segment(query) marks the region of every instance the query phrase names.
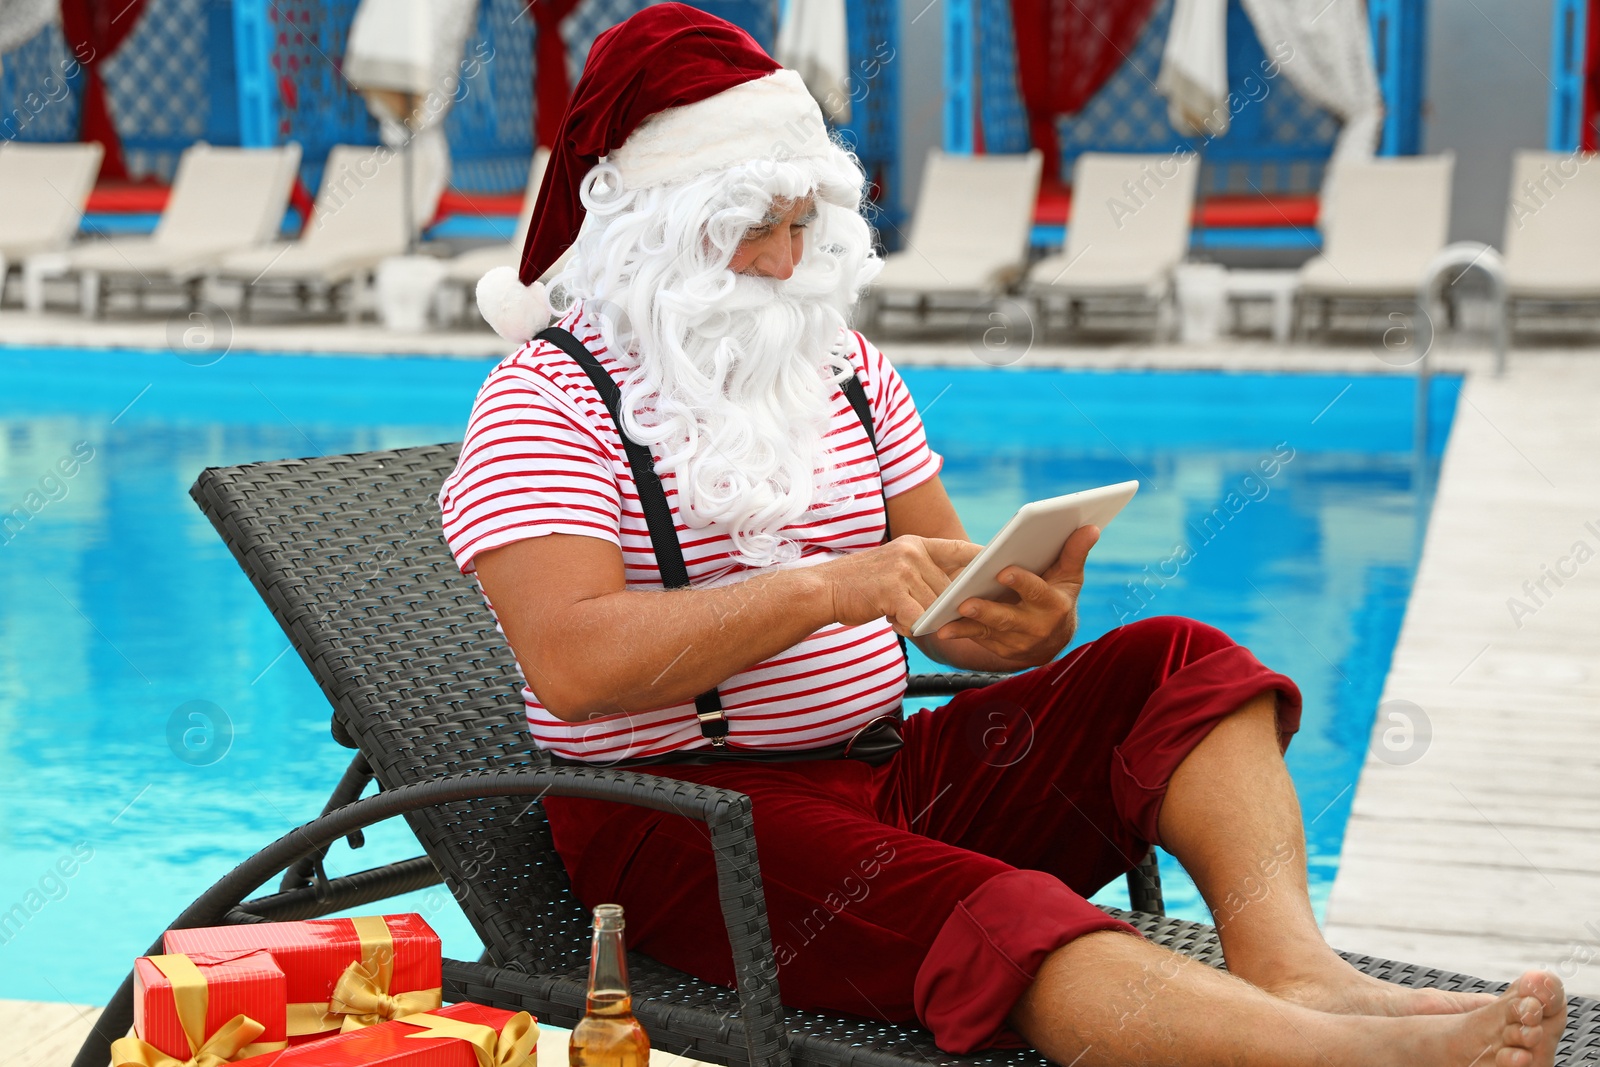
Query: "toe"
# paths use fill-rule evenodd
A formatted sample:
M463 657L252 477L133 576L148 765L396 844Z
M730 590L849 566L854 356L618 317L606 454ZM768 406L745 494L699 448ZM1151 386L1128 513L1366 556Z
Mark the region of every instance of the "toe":
M1531 1067L1533 1060L1532 1053L1528 1049L1513 1047L1502 1047L1496 1054L1494 1062L1496 1067Z
M1565 1011L1565 996L1562 984L1556 976L1548 972L1530 971L1521 976L1512 986L1511 990L1520 996L1536 1000L1539 1004L1541 1017L1548 1018Z
M1511 1024L1505 1027L1503 1031L1502 1040L1505 1046L1531 1049L1535 1048L1542 1038L1544 1033L1540 1026Z

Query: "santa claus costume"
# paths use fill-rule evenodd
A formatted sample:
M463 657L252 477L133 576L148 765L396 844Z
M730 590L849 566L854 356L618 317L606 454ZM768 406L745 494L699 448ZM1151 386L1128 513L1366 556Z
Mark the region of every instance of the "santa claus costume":
M555 144L520 269L486 276L478 291L484 317L519 348L492 372L476 402L459 463L440 495L446 538L465 572L482 552L552 533L597 538L620 549L629 589L715 586L876 548L886 537L886 501L934 478L940 470L908 390L884 355L846 323L877 262L862 208L863 175L795 74L780 69L746 33L695 9L666 2L649 7L596 40ZM888 621L830 627L724 680L702 700L569 722L543 707L536 664L523 663L534 740L557 759L633 768L749 794L783 1000L789 1006L924 1023L942 1048L958 1053L1015 1041L1006 1018L1048 954L1092 930L1134 931L1085 900L1159 843L1158 817L1172 772L1220 720L1265 693L1276 693L1280 747L1299 725L1299 690L1219 631L1188 619L1154 618L1117 629L1055 661L901 719L907 665ZM547 798L549 823L580 900L625 906L631 946L710 982L734 984L710 843L701 824L668 814L595 801ZM734 274L727 266L745 232L770 223L774 205L815 199L803 257L785 281ZM887 722L900 744L869 759L845 746ZM535 281L571 247L573 255L547 288ZM647 512L668 508L668 545Z

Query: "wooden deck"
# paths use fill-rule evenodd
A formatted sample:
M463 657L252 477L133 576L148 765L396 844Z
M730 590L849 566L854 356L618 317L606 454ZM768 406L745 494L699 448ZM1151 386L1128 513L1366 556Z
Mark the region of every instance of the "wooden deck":
M0 1067L68 1067L98 1015L99 1010L66 1004L0 1000L0 1031L5 1037L0 1053ZM541 1025L537 1049L537 1067L566 1067L568 1060L567 1046L570 1030ZM650 1060L652 1067L712 1067L699 1061L685 1058L662 1049L653 1049Z
M1326 936L1337 946L1506 980L1530 967L1553 968L1573 993L1600 996L1600 357L1592 351L1513 361L1505 379L1474 373L1461 394L1421 563L1358 788L1327 915ZM1403 753L1406 706L1420 706L1432 728L1424 750L1418 730L1410 753Z
M6 1036L0 1044L0 1067L68 1067L99 1014L99 1009L70 1004L0 1000L0 1032Z

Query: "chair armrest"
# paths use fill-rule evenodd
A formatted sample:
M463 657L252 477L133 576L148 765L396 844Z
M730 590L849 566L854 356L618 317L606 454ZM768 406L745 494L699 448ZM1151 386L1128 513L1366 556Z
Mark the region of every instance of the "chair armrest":
M441 804L489 798L562 796L613 801L674 813L704 822L710 835L723 914L732 949L750 1067L789 1067L788 1038L778 994L777 972L760 877L749 797L739 793L658 776L618 770L561 767L524 770L475 771L402 786L352 803L294 829L236 867L183 911L170 928L177 929L223 924L230 910L299 858L357 830L392 817ZM74 1067L104 1067L111 1040L126 1032L132 1021L132 977L130 973L108 1005L74 1061ZM151 952L160 952L159 938Z
M924 673L909 675L906 697L950 695L963 690L982 687L1015 676L1009 673L993 672L959 672Z

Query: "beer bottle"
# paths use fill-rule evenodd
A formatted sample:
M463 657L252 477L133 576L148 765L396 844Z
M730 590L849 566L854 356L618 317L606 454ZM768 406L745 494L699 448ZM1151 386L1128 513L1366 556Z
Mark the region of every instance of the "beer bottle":
M648 1067L650 1048L648 1036L632 1012L624 949L622 906L604 903L593 909L593 943L585 1015L573 1030L569 1045L569 1067Z

